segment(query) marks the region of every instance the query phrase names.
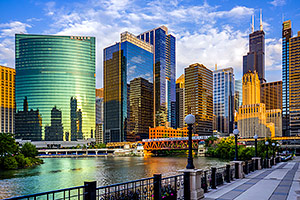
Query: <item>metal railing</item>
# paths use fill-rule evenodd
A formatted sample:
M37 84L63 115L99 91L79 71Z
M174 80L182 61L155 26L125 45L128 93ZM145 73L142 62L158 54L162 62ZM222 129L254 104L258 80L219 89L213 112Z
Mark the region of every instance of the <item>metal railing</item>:
M68 188L64 189L56 190L45 192L28 195L21 196L17 197L7 198L10 200L72 200L74 199L79 200L84 199L84 187L86 186L80 186L76 187Z

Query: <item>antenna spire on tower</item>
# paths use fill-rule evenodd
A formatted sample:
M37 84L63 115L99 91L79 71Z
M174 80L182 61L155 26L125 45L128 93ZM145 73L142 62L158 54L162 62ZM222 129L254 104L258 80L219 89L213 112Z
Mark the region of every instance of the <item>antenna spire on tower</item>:
M253 34L254 31L254 15L252 15L252 21L251 28Z
M262 18L262 9L260 9L260 30L263 31L263 27Z

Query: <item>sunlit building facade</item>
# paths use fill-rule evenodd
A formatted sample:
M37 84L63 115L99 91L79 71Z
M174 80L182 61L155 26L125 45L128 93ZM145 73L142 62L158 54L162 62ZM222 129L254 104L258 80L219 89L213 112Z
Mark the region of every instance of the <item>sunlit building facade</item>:
M289 70L290 68L289 75L290 99L289 103L290 107L290 135L293 136L300 135L300 90L299 92L300 84L300 31L298 31L298 35L295 37L290 38L289 51Z
M14 128L15 122L14 118L15 116L15 69L3 66L0 65L0 77L1 81L0 84L0 88L1 94L0 92L1 97L0 102L0 109L1 107L0 114L0 120L1 124L0 128L0 132L13 133L15 132Z
M267 110L276 109L282 109L282 81L275 81L277 82L262 83L261 86L261 102L265 104Z
M17 110L21 111L25 96L28 101L28 110L34 109L38 109L40 118L42 122L42 139L45 139L45 126L51 126L51 110L55 107L61 112L64 135L64 140L74 140L92 138L95 130L95 37L43 35L16 34L15 38L16 76L16 102Z
M185 115L192 114L195 116L195 121L194 126L195 134L202 135L213 135L213 71L207 68L201 64L197 63L191 65L185 69Z
M188 137L188 132L187 127L183 128L174 129L170 127L161 126L157 126L157 127L149 129L149 139L166 138L186 137Z
M175 52L176 48L175 46L176 38L172 35L168 33L168 29L164 26L161 26L154 29L145 32L137 36L140 39L152 45L153 45L154 65L154 104L154 116L155 126L169 126L175 128L176 126L175 108L176 100L176 88L175 84L176 78L176 61L175 63L176 56Z
M185 117L185 91L184 74L182 74L176 81L176 127L179 128L183 128L185 125L184 119Z
M241 137L246 138L253 138L254 135L258 135L260 137L269 137L277 135L282 135L281 130L281 110L279 109L267 110L265 104L261 103L260 88L260 82L259 77L256 71L253 72L249 71L248 73L244 74L243 79L243 104L239 108L237 116L237 125L240 132Z
M214 79L213 80L213 113L214 117L213 124L213 129L218 133L225 136L229 136L230 133L232 133L234 126L234 79L233 68L227 68L225 69L220 69L213 72Z
M126 141L126 137L128 128L128 122L130 115L129 97L128 92L130 92L129 86L131 80L141 77L153 84L153 46L139 39L135 36L127 32L121 33L121 41L104 49L104 54L103 59L104 65L104 142L117 142Z

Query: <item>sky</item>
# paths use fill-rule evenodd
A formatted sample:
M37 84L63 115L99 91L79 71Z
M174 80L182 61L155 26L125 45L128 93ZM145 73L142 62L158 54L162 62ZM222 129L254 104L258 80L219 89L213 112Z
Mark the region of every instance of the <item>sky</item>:
M176 74L177 78L184 72L184 68L194 63L200 63L213 70L216 63L219 69L233 66L236 80L242 78L242 56L248 53L248 36L251 31L251 16L255 15L255 30L259 30L259 14L261 8L263 17L263 25L265 33L266 43L266 78L268 82L281 80L281 35L282 21L291 20L294 37L300 29L300 0L203 0L156 0L152 1L132 0L59 0L55 1L35 0L0 0L0 65L14 67L15 60L14 45L14 33L20 33L83 36L96 36L96 88L103 87L103 49L108 46L120 41L120 33L128 31L136 35L159 26L164 25L168 27L170 33L176 37Z

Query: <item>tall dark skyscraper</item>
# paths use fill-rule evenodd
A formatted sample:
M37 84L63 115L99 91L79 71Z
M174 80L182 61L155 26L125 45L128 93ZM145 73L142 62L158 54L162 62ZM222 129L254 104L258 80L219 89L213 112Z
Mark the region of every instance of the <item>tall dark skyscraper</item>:
M129 115L130 115L129 97L128 93L130 93L129 85L131 80L140 77L153 83L153 46L139 39L134 35L127 32L121 33L121 41L104 49L103 55L104 79L104 142L118 142L126 140Z
M290 81L289 76L289 71L290 73L289 67L290 55L289 57L290 43L290 38L292 37L292 33L291 22L290 20L283 22L282 35L282 127L283 131L282 132L283 136L290 136L290 109L289 100L290 102L289 94L290 96L289 89L289 85Z
M254 31L254 20L253 18L252 25L252 32L249 36L249 51L247 55L243 56L243 74L247 73L249 71L257 71L259 78L261 82L262 83L266 82L265 77L265 34L263 30L262 20L262 16L260 16L260 30Z
M63 134L62 116L62 112L58 109L57 109L55 105L51 111L51 126L45 126L45 140L48 141L63 141L64 133Z
M134 79L130 81L130 90L129 101L130 109L129 107L130 116L128 126L128 135L131 139L131 141L137 141L144 139L149 139L149 127L153 127L153 83L151 83L147 80L139 77ZM130 141L128 138L127 141Z
M82 113L80 109L78 111L77 108L77 99L73 97L71 97L70 102L70 110L71 128L71 139L72 141L76 141L78 139L83 139L82 134Z
M176 105L176 83L175 48L175 43L176 39L172 34L168 34L168 30L166 26L163 26L147 31L139 35L138 38L154 46L154 51L154 96L154 116L155 126L169 126L175 128L176 126L176 119L175 115Z

